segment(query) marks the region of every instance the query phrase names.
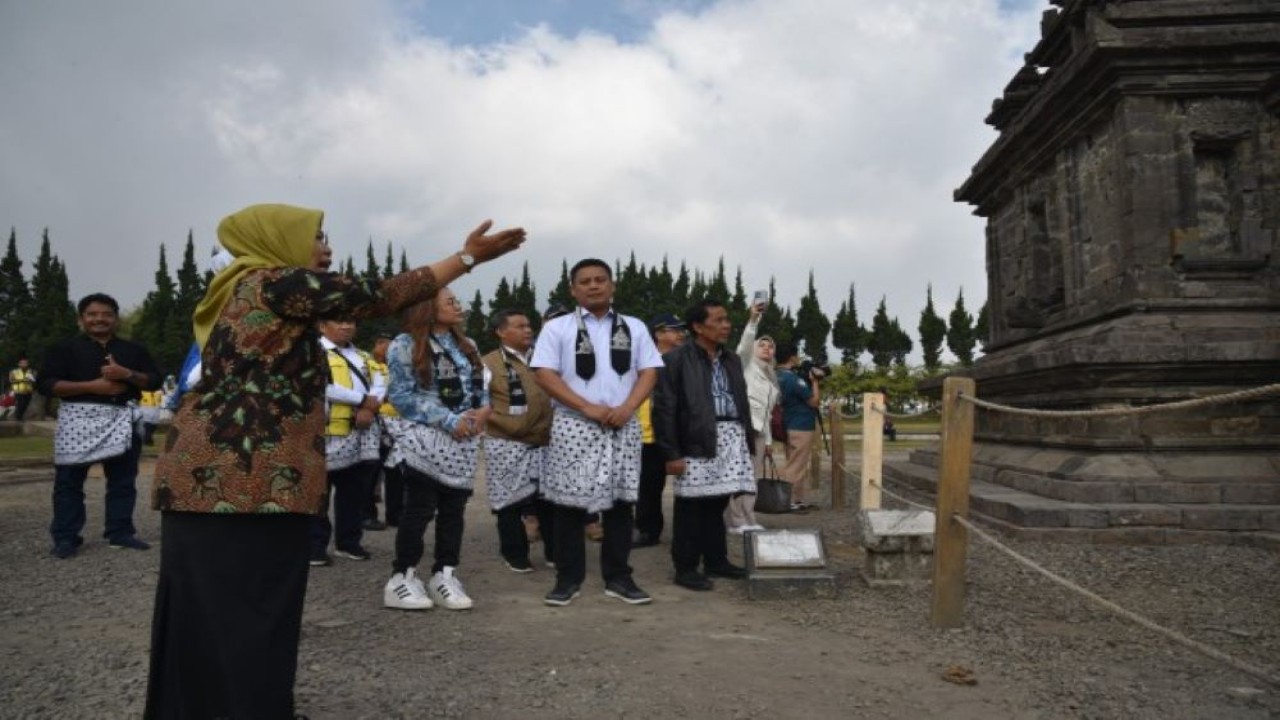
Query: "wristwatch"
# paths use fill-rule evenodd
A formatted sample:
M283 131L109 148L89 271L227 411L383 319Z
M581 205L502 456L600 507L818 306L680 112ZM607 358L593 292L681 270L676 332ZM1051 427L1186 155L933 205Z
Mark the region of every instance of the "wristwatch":
M463 251L458 251L457 256L464 267L466 272L470 272L474 267L476 263L474 256Z

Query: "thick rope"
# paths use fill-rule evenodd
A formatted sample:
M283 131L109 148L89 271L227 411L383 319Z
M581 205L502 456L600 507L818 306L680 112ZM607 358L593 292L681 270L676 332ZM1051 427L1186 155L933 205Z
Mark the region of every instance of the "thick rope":
M1217 404L1222 404L1280 393L1280 383L1223 394L1167 403L1133 407L1100 409L1096 410L1070 410L1062 411L1040 410L1002 405L963 394L958 395L961 399L983 409L1017 415L1046 418L1099 417L1146 414L1164 411L1182 410Z
M1106 599L1055 573L1014 550L974 524L969 519L959 515L952 515L952 519L997 549L1002 551L1024 566L1060 585L1082 595L1087 599L1121 617L1160 634L1204 655L1224 663L1238 670L1280 688L1280 678L1264 669L1244 662L1174 630L1166 628L1111 601ZM881 482L869 481L881 492L908 505L932 512L936 509L908 499L885 488ZM842 465L840 469L853 479L860 479Z

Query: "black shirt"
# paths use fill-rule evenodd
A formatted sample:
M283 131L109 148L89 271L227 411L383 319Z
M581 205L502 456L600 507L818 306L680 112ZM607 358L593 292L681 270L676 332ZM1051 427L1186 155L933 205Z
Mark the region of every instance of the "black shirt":
M59 381L85 382L100 378L109 353L114 359L116 364L135 372L147 374L147 384L140 388L129 382L125 392L112 396L89 394L65 396L62 401L121 405L141 399L141 389L152 390L160 389L164 378L144 346L128 340L113 338L104 345L84 334L52 346L47 352L37 380L37 387L46 397L54 397L53 386Z

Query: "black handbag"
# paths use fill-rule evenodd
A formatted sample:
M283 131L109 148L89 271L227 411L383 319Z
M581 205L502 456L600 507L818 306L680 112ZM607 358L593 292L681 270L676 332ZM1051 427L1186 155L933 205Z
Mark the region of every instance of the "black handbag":
M791 484L777 477L776 465L770 455L765 455L762 469L765 477L756 478L757 492L754 508L756 512L774 514L790 512L791 504Z

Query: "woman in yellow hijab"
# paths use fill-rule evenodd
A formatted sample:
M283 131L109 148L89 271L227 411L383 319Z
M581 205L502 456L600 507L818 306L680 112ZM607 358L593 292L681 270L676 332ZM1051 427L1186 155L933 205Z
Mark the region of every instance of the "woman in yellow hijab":
M383 316L436 296L437 290L477 265L518 248L526 236L519 227L487 234L492 224L487 220L467 237L461 250L436 262L378 282L327 272L331 259L321 211L282 205L255 205L227 217L218 226L218 240L236 259L213 280L194 317L196 339L202 350L203 378L181 400L155 471L152 505L161 512L161 566L155 605L146 717L292 717L298 639L308 571L310 517L319 511L326 488L323 430L327 366L314 328L322 318Z

